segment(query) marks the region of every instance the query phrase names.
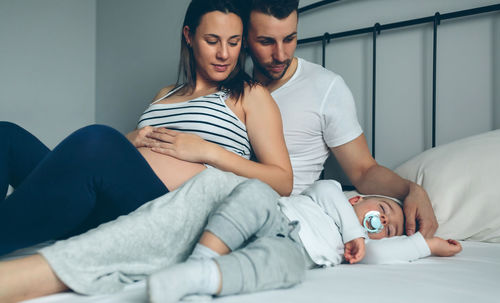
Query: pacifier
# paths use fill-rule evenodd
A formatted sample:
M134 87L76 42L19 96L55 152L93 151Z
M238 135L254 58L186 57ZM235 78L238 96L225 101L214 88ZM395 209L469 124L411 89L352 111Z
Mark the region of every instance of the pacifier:
M380 212L376 211L370 211L366 213L363 221L363 225L366 230L370 233L378 233L382 231L384 227L381 221L380 216Z

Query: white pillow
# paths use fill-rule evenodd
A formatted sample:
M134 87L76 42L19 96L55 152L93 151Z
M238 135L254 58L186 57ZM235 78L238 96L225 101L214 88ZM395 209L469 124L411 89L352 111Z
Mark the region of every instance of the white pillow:
M425 188L431 200L439 225L436 235L445 238L491 242L500 242L500 130L496 130L463 139L425 151L402 165L394 171L403 177L417 183Z

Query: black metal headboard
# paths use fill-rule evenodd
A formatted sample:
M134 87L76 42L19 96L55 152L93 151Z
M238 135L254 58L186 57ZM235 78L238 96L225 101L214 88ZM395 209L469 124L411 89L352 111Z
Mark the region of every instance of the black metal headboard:
M437 30L438 26L442 20L452 19L491 12L500 11L500 4L499 4L464 10L443 14L437 12L432 16L385 24L375 23L373 26L340 32L331 34L327 32L322 35L298 40L298 45L303 44L317 42L322 42L322 64L325 68L326 46L331 40L341 38L365 34L371 34L373 43L372 86L372 155L375 159L376 111L376 63L377 37L382 31L412 26L427 23L433 23L433 64L432 99L432 147L436 146L436 72L437 60L436 56L437 46ZM299 14L325 5L340 1L341 0L327 0L323 1L319 1L298 9Z

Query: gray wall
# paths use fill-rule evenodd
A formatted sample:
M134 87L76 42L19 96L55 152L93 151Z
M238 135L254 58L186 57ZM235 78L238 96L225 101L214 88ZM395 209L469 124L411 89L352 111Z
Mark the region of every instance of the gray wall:
M28 129L41 138L48 146L52 147L72 131L80 127L95 122L95 114L95 0L0 0L0 120L13 121Z
M183 17L188 1L150 0L146 1L116 0L0 0L0 82L0 119L18 123L32 132L51 148L73 131L88 124L99 123L110 125L125 133L135 128L138 117L160 88L176 81L180 33Z
M181 1L151 0L144 1L128 0L97 0L97 56L96 73L97 77L96 112L96 122L112 126L125 133L135 128L139 117L151 100L162 87L175 83L177 76L181 27L185 11L189 2L185 0Z
M442 144L464 137L500 127L499 67L500 13L443 21L438 29L437 145ZM432 24L383 32L377 38L377 112L376 157L379 163L393 168L431 146L431 141L432 57ZM416 18L431 16L436 12L444 13L494 4L499 1L474 0L419 0L345 0L302 14L299 20L299 39L320 35L326 32L332 33L372 26L377 22L384 24ZM372 40L370 34L334 40L327 46L326 67L344 76L355 97L359 118L368 140L371 145ZM297 55L321 64L321 43L299 46ZM336 163L329 161L329 169L334 170ZM301 6L316 2L303 0Z

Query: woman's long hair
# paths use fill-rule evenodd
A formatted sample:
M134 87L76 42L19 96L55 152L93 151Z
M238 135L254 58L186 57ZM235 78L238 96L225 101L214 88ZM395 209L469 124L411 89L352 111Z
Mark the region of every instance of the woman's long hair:
M232 12L241 18L243 25L243 36L246 31L249 13L248 0L192 0L188 7L182 28L188 26L190 30L190 34L194 35L203 15L213 11L219 11L227 14ZM181 30L181 50L178 75L176 86L184 84L181 93L192 93L196 85L196 62L194 57L192 48L188 46L186 39ZM238 60L234 68L227 78L223 81L219 82L218 89L227 91L232 98L238 100L243 96L245 84L253 85L254 83L250 76L244 71L245 55L245 51L241 49Z

